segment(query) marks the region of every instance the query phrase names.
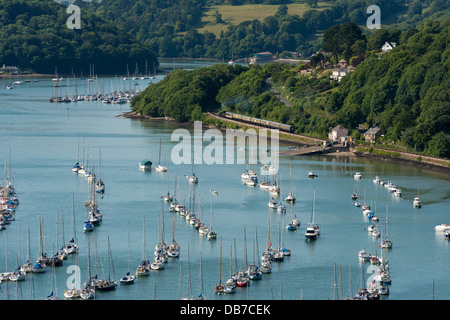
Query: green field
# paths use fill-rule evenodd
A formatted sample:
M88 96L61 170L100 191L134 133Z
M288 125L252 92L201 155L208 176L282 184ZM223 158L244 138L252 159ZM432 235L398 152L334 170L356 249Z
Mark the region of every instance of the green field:
M242 22L257 19L261 21L268 16L274 15L279 7L279 5L248 4L250 5L242 5L238 6L224 5L210 6L202 18L203 27L198 29L199 32L207 31L219 35L221 30L225 31L230 24L237 25ZM290 4L287 4L288 10L288 14L293 14L301 16L306 11L311 9L309 6L303 3L294 3ZM332 5L330 1L323 1L318 3L318 7L313 9L319 10L323 10ZM222 20L226 23L217 24L216 25L214 15L217 9L222 16Z

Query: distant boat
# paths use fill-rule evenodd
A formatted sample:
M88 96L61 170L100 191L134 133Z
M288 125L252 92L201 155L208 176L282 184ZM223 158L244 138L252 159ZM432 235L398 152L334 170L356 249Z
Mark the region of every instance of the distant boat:
M139 169L142 170L146 171L150 171L151 169L152 162L146 159L139 162Z
M354 190L353 195L352 193L351 199L354 200L354 201L358 199L357 193L356 190L356 184L355 182Z
M416 208L421 208L421 202L419 198L419 194L418 192L418 196L414 198L413 203L413 207Z
M315 171L309 171L308 176L310 178L314 178L319 176L315 173L313 172Z
M354 175L354 179L362 179L362 174L360 172L356 172Z
M367 261L371 259L371 255L367 253L364 249L363 249L358 252L358 258L362 261Z

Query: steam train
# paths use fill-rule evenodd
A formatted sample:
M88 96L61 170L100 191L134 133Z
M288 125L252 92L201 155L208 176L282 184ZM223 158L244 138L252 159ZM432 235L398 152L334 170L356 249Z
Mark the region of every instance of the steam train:
M225 111L220 111L219 116L227 118L238 121L256 125L278 130L291 133L294 132L294 126L275 122L256 118L238 114Z

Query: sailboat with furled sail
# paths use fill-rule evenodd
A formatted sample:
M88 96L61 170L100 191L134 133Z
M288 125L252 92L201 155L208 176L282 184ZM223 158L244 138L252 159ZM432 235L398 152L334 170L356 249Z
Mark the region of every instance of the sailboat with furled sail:
M148 276L150 273L150 262L151 261L147 260L146 249L145 230L145 218L144 216L143 225L143 248L142 259L136 271L136 276Z
M159 172L167 172L167 167L161 165L161 140L160 138L159 153L159 157L158 166L155 167L155 170Z
M103 194L105 191L105 185L102 179L101 174L101 149L99 152L99 177L95 182L95 192Z
M382 241L381 242L381 246L382 248L391 249L393 244L391 240L388 237L388 206L386 206L386 222L385 233Z
M310 223L308 223L308 225L306 229L305 236L307 240L314 240L318 238L320 234L320 229L319 225L315 222L314 218L315 210L315 192L314 190L313 201L312 218Z
M120 279L120 283L123 284L130 284L134 283L135 278L134 274L133 276L130 272L127 272L125 276ZM128 267L128 271L130 268L130 236L129 227L128 229Z
M290 191L288 195L285 199L286 202L289 203L294 203L296 202L296 198L293 192L292 176L292 172L291 163L290 164Z
M111 250L109 235L108 238L108 261L109 259L108 268L108 279L103 280L97 283L96 289L100 290L101 291L108 291L113 290L117 287L117 283L116 280L111 280L111 267L114 275L114 267Z

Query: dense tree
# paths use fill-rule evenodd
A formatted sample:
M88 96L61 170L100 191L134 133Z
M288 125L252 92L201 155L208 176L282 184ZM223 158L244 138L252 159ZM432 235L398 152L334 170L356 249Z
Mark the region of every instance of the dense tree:
M144 66L146 61L149 65L158 65L155 54L148 46L138 43L134 38L117 27L112 23L90 12L83 13L81 21L81 29L67 29L66 22L68 16L64 6L50 0L0 0L0 11L5 13L0 20L0 61L5 64L20 66L22 70L29 69L41 73L54 73L57 66L59 73L69 73L73 70L74 72L87 74L91 65L95 65L95 71L104 74L125 74L127 64Z

